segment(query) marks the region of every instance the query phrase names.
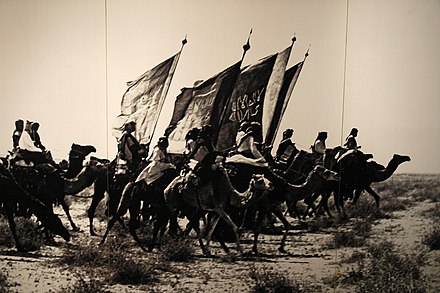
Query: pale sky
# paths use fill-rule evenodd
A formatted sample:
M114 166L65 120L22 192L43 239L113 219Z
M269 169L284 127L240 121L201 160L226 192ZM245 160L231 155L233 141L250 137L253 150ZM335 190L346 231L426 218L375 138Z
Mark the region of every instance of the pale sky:
M182 87L191 86L197 79L207 79L239 60L250 29L252 28L251 47L244 60L245 65L286 48L295 34L297 38L288 66L301 62L310 44L310 53L299 78L280 128L280 133L287 127L295 129L294 140L299 148L306 149L312 144L318 131L328 131L327 147L339 145L353 126L359 129L358 143L380 163L386 164L394 153L409 155L413 161L401 165L397 172L440 173L440 154L437 150L440 138L440 0L407 0L275 1L271 0L211 1L196 0L154 1L107 1L107 14L104 0L48 1L0 0L0 81L2 114L0 118L0 154L5 155L12 147L11 137L16 119L21 118L40 122L40 134L44 145L59 159L67 158L71 143L92 144L97 148L97 156L113 159L116 152L116 142L109 132L114 119L119 114L121 98L126 89L126 82L132 80L179 51L182 39L187 35L188 42L183 51L173 79L155 136L161 135L168 124L175 98Z

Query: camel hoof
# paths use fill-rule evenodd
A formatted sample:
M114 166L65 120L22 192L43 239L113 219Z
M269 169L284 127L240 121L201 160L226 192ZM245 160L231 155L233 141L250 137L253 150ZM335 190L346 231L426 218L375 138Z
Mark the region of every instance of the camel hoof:
M278 251L285 254L286 252L287 254L287 252L284 247L280 247L279 246Z

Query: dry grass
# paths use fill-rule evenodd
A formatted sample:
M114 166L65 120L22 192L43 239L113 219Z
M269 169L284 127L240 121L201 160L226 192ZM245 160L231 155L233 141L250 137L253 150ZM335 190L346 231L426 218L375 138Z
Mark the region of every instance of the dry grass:
M70 267L81 267L88 275L92 275L98 272L101 275L105 276L105 280L109 283L114 284L114 283L127 285L128 284L152 284L157 282L157 272L158 264L133 258L128 252L119 248L124 246L117 242L105 245L101 247L91 246L80 246L76 249L68 252L61 257L57 262Z
M16 217L15 220L16 226L16 230L20 243L25 251L35 251L40 249L44 244L44 239L45 237L43 232L33 220L20 217ZM9 226L8 221L4 218L0 218L0 246L5 246L10 248L15 247L15 242L12 236Z
M317 288L307 288L304 284L297 280L293 280L285 276L281 273L274 270L264 269L259 269L253 268L250 273L250 277L255 281L255 285L250 292L253 293L295 293L316 292Z
M14 284L10 282L9 282L7 274L2 271L0 271L0 293L10 293L17 292L10 287L14 286Z

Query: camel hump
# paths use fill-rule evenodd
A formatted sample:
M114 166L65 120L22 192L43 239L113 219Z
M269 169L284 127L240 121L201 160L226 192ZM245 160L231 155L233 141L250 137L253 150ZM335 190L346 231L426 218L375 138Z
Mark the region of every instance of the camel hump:
M39 171L40 171L45 174L51 174L57 172L57 169L52 165L48 163L43 163L35 166L35 168Z

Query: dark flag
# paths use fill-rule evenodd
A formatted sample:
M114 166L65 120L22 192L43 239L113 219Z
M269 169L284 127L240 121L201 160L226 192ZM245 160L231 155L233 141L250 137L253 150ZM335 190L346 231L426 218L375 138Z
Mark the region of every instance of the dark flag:
M185 136L189 130L195 127L199 128L209 123L212 126L215 133L218 131L218 125L221 118L222 112L230 95L240 70L241 60L228 68L196 86L191 88L184 88L181 93L176 99L173 115L165 134L168 135L170 145L168 149L170 153L183 153L185 145Z
M128 88L123 96L121 104L121 113L116 119L113 126L113 136L119 138L123 129L123 126L126 121L132 120L136 122L136 136L140 143L145 144L149 144L152 138L157 122L160 113L178 61L181 51L170 58L161 63L152 69L146 72L136 80L127 83Z
M220 129L216 145L219 150L226 150L231 148L234 144L239 125L244 121L253 122L259 122L262 128L260 133L256 133L255 137L256 141L265 142L269 127L274 115L275 107L283 81L285 70L292 46L290 46L282 52L264 58L255 64L245 67L241 71L229 101L225 109L225 113L221 122Z
M279 95L275 109L271 125L267 134L265 141L267 145L272 145L278 131L279 127L281 121L288 104L295 85L298 79L300 73L303 67L304 61L301 61L287 70L284 75L284 79Z

